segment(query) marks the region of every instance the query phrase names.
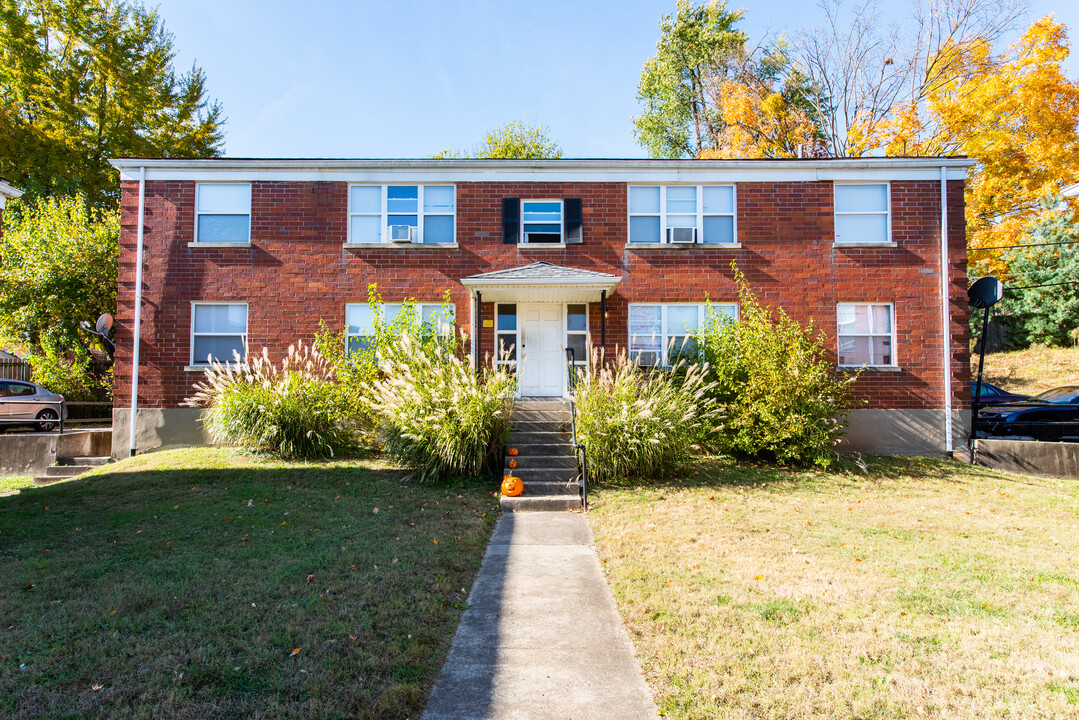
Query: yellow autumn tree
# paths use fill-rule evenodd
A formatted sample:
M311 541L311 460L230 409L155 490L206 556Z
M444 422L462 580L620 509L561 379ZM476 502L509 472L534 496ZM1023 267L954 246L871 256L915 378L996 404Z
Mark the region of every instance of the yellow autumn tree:
M949 69L932 78L924 103L896 105L885 121L869 128L863 123L852 128L853 145L861 152L879 149L892 156L962 154L976 160L966 188L967 241L971 249L1020 244L1042 212L1038 202L1041 196L1079 179L1079 84L1064 76L1061 65L1069 53L1066 29L1049 15L1033 23L1005 55L994 56L989 42L979 39L960 44L946 44L941 50L936 66ZM1007 272L998 252L981 252L971 254L971 262L981 272Z
M728 80L721 83L719 93L722 100L716 104L720 107L724 126L717 139L716 147L706 149L699 154L700 158L791 158L810 153L817 144L818 128L804 108L791 103L783 92L775 91L767 82L739 81Z

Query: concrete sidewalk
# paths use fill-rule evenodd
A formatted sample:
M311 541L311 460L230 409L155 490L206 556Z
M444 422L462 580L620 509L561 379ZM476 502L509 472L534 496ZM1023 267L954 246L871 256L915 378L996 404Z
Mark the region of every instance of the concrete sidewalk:
M655 719L657 714L591 544L593 535L583 515L564 513L503 514L496 527L445 664L422 720L477 720L549 718L583 720L592 718Z

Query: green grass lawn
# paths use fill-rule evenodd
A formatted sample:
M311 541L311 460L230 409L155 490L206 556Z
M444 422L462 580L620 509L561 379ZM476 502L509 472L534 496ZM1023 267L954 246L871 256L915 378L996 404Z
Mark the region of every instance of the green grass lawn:
M33 476L11 476L9 477L0 477L0 493L4 493L27 488L33 487Z
M1032 395L1057 387L1069 385L1079 385L1079 348L1072 347L1062 348L1035 345L1025 350L1001 352L986 354L984 379L1014 392ZM977 378L978 355L972 352L971 365L973 378Z
M305 464L260 460L220 449L198 448L148 454L101 469L94 474L0 500L0 718L332 718L418 718L444 658L497 515L493 486L433 487L410 483L400 472L371 460Z
M644 488L596 490L590 515L601 559L659 708L669 718L1079 718L1079 483L1009 475L933 459L883 458L869 461L869 475L712 467L692 479Z

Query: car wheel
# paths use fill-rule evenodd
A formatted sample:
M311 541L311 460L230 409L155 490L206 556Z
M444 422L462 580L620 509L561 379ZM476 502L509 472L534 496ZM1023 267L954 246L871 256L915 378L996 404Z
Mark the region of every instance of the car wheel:
M37 414L36 418L38 421L37 426L40 431L47 432L54 430L57 426L59 417L55 410L49 409L44 409Z

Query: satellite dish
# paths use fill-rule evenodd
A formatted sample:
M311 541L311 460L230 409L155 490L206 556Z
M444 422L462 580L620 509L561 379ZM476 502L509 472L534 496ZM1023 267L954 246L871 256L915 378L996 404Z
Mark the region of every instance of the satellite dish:
M99 317L96 323L96 330L98 334L107 336L111 330L113 325L113 318L110 314L106 313Z
M989 308L995 304L1003 298L1004 287L1002 282L996 278L991 276L978 278L968 290L968 296L970 304L977 308Z

